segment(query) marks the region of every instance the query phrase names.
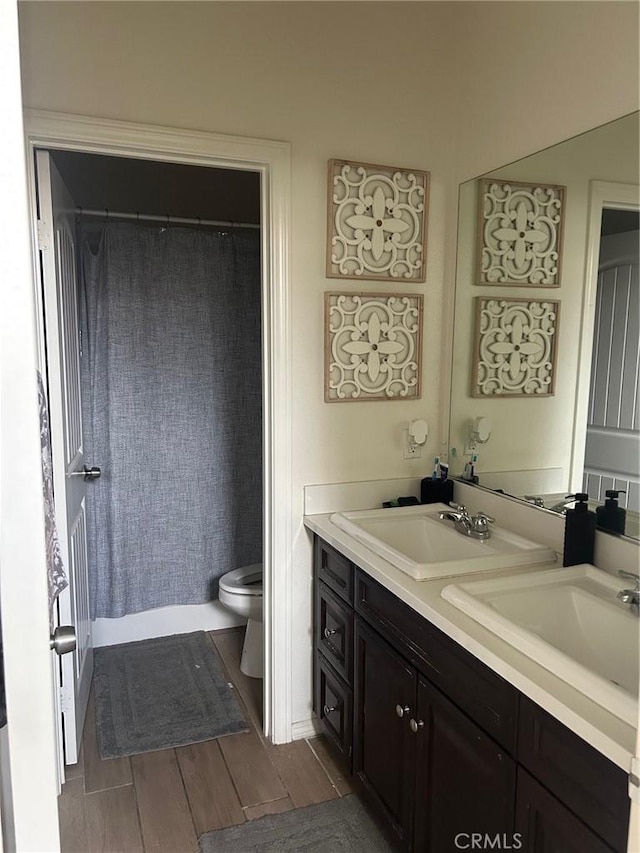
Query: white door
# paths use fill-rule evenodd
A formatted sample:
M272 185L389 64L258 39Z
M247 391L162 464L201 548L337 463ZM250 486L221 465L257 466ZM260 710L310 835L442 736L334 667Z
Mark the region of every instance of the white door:
M60 702L63 724L64 760L66 764L75 764L78 758L92 674L93 661L89 607L88 572L86 529L86 492L91 483L86 479L82 427L80 373L81 348L79 326L75 234L75 205L47 151L37 151L36 158L39 216L38 222L45 318L47 374L56 516L62 557L70 584L59 596L59 625L75 625L77 646L75 652L60 656L61 691Z

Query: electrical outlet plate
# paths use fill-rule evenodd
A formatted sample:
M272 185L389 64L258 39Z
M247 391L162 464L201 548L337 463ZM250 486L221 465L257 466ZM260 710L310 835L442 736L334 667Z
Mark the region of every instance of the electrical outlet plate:
M408 428L403 431L403 459L417 459L422 457L422 445L415 444L410 440Z

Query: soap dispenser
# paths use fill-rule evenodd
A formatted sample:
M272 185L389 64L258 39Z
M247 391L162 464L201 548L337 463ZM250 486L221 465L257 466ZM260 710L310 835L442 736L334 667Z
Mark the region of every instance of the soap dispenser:
M574 509L566 509L565 524L563 566L571 566L586 563L593 563L595 542L596 514L588 509L588 493L577 493L573 495L568 495L567 498L575 498Z
M618 496L626 490L612 490L605 491L605 505L596 508L596 524L598 528L618 533L624 534L625 528L626 512L624 508L618 505Z

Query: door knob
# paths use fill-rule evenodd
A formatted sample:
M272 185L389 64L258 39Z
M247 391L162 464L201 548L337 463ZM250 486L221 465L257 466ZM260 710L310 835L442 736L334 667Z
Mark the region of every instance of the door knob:
M324 628L323 634L326 639L330 639L329 638L337 633L337 629L334 629Z
M326 703L323 707L323 712L325 716L327 716L337 710L335 706L330 706Z
M75 651L77 644L75 630L75 626L58 626L50 637L50 649L55 651L58 655L62 655L71 652Z
M72 472L68 476L72 477L77 476L81 476L85 481L90 480L94 480L100 478L101 474L101 469L97 466L90 466L84 465L82 471Z
M416 721L416 720L412 718L409 724L412 732L417 733L419 729L424 728L424 722L421 720Z
M395 708L398 717L403 718L406 714L410 713L410 709L408 705L397 704Z

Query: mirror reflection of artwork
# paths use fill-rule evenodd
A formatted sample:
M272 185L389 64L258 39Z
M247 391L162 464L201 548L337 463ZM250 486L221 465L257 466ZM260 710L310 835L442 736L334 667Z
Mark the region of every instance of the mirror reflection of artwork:
M500 180L483 180L481 184L477 284L518 285L549 287L560 286L562 238L565 198L565 187Z
M415 399L420 397L420 374L423 296L413 294L357 294L325 293L325 402L340 402L403 399Z
M469 424L477 417L488 417L492 424L492 440L481 447L475 469L481 487L495 489L561 511L567 494L587 491L594 504L604 504L606 490L625 490L618 505L626 509L625 535L640 538L640 476L638 448L640 421L638 301L640 201L640 121L636 112L463 183L460 187L449 446L458 449L458 458L451 461L450 477L462 474L466 458L460 451L468 437ZM478 221L479 199L485 182L567 187L562 232L562 290L536 287L478 285ZM554 395L473 394L471 384L472 365L477 359L474 336L477 296L486 299L517 298L527 301L562 300L559 348L553 371ZM519 362L508 353L497 353L505 359L507 381ZM622 256L620 242L634 240L632 253Z
M478 296L476 303L475 355L473 365L472 392L473 397L507 396L551 396L554 392L555 364L560 302L554 301L532 301L520 299L489 299Z
M327 277L395 281L424 282L426 278L426 247L429 180L429 172L336 160L330 160L329 168Z

